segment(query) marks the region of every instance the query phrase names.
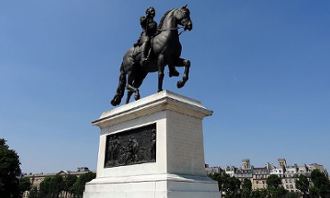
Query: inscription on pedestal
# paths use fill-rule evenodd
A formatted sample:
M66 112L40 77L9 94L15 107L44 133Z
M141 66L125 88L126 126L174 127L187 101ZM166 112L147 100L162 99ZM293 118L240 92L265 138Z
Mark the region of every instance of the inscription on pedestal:
M107 136L106 141L105 160L104 167L106 168L136 164L156 161L156 123L149 125L125 131L119 133L113 134Z

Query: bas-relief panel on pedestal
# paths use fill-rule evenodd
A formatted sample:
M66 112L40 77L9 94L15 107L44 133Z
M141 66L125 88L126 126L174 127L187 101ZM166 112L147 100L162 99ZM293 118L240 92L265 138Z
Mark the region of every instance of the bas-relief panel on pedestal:
M156 162L156 123L149 125L132 129L118 133L109 135L106 138L105 158L104 167L107 168L121 166L137 164L149 162Z

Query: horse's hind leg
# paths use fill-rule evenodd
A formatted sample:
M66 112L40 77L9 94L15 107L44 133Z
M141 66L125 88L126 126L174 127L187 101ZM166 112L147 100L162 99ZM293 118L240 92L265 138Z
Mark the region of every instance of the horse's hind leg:
M135 100L139 100L140 98L140 96L139 89L138 89L141 85L143 81L147 74L147 72L139 72L136 78L133 83L133 85L136 89L135 96Z
M126 84L127 93L126 104L128 104L130 100L130 98L133 93L134 91L135 93L135 88L133 86L134 74L135 73L131 71L127 73L127 86Z
M133 93L133 91L129 90L127 92L126 104L128 104L130 100L130 98Z
M185 84L187 80L188 82L189 77L189 73L191 62L190 64L190 60L181 58L179 58L175 64L177 66L181 66L185 67L184 72L182 79L177 82L177 87L180 88L182 88Z

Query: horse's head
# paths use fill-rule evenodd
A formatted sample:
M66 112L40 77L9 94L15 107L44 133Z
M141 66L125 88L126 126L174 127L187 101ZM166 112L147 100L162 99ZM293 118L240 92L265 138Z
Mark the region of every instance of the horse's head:
M190 11L187 6L186 4L185 6L184 6L179 9L177 9L175 14L177 22L181 25L184 26L184 30L188 30L191 31L192 29L192 22L190 16Z

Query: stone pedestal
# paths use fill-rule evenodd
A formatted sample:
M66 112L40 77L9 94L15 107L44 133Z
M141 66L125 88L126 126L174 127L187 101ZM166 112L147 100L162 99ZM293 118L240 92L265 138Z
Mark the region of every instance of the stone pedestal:
M143 98L139 100L103 113L99 119L92 123L101 129L100 138L96 178L90 182L86 184L84 198L103 198L107 197L112 198L220 198L217 184L206 176L205 167L203 142L202 119L206 116L210 116L212 112L204 107L198 101L167 91L162 92ZM130 145L130 143L124 143L124 141L130 141L134 139L134 135L129 135L130 132L145 126L154 126L155 139L151 140L155 144L155 159L153 160L149 151L138 139L134 141L139 143L139 149L146 153L146 162L137 160L139 154L133 155L128 150L125 159L113 160L108 162L109 159L117 159L116 154L109 154L109 148L114 148L108 146L107 142L117 139L121 141L120 145ZM128 134L129 140L121 134ZM125 149L121 148L121 153L123 153ZM130 165L122 165L127 162Z

